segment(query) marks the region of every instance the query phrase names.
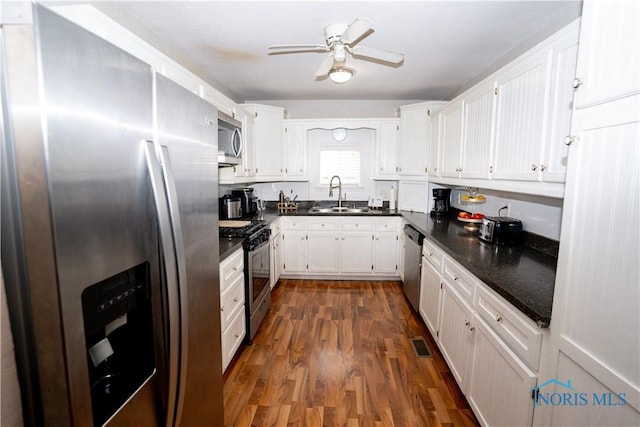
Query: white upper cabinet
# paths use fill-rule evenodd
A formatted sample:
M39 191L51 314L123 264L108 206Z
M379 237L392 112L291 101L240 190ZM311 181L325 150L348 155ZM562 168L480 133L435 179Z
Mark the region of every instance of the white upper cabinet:
M441 125L442 119L440 113L431 116L430 130L430 134L428 148L428 157L427 161L428 177L437 177L439 174L440 161L441 161L439 154L441 151L442 138L441 137Z
M496 84L493 78L479 84L466 94L464 98L464 128L462 142L461 178L482 178L486 179L490 177L490 168L493 151L493 145L495 109L497 95Z
M255 147L256 181L281 180L284 174L283 159L284 131L284 108L253 104L245 104L244 109L255 116L255 132L254 139Z
M640 72L640 10L640 3L636 0L619 0L617 1L585 1L583 7L583 16L580 41L580 57L574 86L578 88L575 95L575 102L578 109L640 93L638 87Z
M536 180L538 173L540 148L544 143L546 119L545 115L549 88L551 65L551 50L543 50L526 56L500 73L497 78L498 82L497 89L498 93L496 123L495 152L492 177L496 179L521 180Z
M441 147L442 151L442 159L440 167L440 176L447 177L459 177L462 169L461 162L463 128L463 99L458 99L444 108L440 114L441 135L442 141Z
M376 161L374 173L375 177L379 179L397 179L398 171L398 137L400 124L398 120L380 121L377 133L376 150Z
M305 179L307 174L306 169L306 132L304 124L302 123L285 120L284 137L284 174L287 180L300 179Z
M550 103L547 116L548 124L548 130L546 140L543 146L542 160L539 170L542 182L565 182L565 178L569 147L565 143L565 139L570 134L574 92L571 82L575 77L577 58L579 29L576 24L572 30L559 39L553 48L553 63L552 67Z
M576 20L523 55L456 98L445 107L440 115L440 161L438 173L430 173L431 180L438 183L479 187L557 197L562 197L567 157L566 137L569 133L573 98L572 78L576 65L578 35L580 22Z
M398 173L402 179L410 178L419 178L426 179L428 171L428 158L427 160L429 140L431 134L430 129L431 116L435 114L445 103L439 102L424 102L426 103L413 104L400 107L400 141L398 147Z

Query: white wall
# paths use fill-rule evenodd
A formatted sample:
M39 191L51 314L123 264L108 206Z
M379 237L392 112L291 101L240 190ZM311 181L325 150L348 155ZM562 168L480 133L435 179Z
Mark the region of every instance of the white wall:
M479 189L479 192L486 196L486 203L478 204L464 204L459 201L459 194L468 193L467 189L453 187L451 195L451 205L459 209L471 212L478 212L490 216L498 216L498 210L505 205L510 207L508 216L520 219L523 223L523 227L526 231L559 241L563 200L538 196ZM503 216L507 215L506 211L503 211ZM433 187L440 188L441 186L434 185ZM430 206L434 205L432 200Z

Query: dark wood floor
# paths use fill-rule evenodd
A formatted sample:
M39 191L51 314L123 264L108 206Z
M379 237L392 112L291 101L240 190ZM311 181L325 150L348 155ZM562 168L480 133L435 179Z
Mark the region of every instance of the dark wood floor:
M422 321L410 308L402 292L401 282L281 280L272 293L272 306L252 345L242 346L224 377L225 426L229 427L263 426L474 426L478 423ZM416 358L409 339L424 336L434 357Z

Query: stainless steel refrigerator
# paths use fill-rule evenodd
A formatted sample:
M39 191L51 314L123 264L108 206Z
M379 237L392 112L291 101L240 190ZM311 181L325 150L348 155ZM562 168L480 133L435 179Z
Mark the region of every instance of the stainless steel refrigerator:
M2 218L2 268L4 273L26 424L51 426L124 425L147 426L178 426L223 425L218 258L217 151L217 111L202 99L152 71L148 65L38 5L33 5L19 23L3 25L0 33L3 59L2 85Z

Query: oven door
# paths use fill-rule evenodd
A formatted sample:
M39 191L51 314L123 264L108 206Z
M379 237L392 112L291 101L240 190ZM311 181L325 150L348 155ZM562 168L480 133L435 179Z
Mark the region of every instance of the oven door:
M248 254L248 269L247 273L248 283L248 291L249 311L252 316L255 313L265 293L270 290L270 259L269 242L267 240L252 250Z

